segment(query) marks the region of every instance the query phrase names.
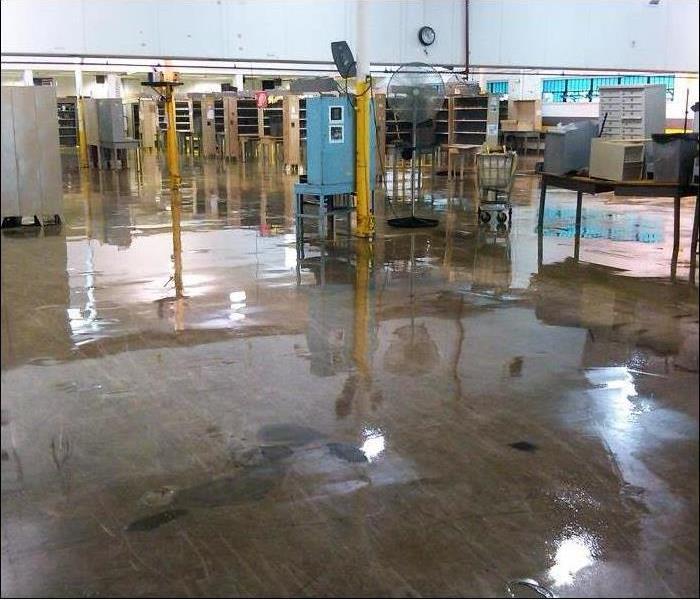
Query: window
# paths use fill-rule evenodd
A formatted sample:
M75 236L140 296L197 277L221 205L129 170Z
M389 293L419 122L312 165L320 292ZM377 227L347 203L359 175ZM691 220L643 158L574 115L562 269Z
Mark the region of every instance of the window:
M491 94L496 94L500 96L508 95L508 81L504 80L502 81L491 81L487 82L487 91Z
M585 78L573 78L543 79L542 94L544 99L554 102L589 102L600 96L600 86L631 85L662 84L666 86L666 93L667 99L673 101L674 95L675 75L656 76L646 75L617 75L612 76Z

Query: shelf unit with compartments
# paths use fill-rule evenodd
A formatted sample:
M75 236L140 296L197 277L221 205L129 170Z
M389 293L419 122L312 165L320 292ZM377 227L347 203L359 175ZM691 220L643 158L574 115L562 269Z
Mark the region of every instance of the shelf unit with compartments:
M254 99L237 98L237 105L238 137L252 137L256 138L260 137L259 110Z
M435 118L435 128L436 144L441 146L448 143L449 139L449 119L450 115L449 106L449 100L446 96L441 107L437 112Z
M175 99L175 121L176 131L180 133L189 133L193 132L193 114L192 101L188 99ZM163 131L167 129L167 118L165 112L165 105L163 101L158 101L158 118L159 128Z
M449 115L448 144L486 145L491 148L496 148L498 144L499 114L499 96L491 94L483 94L475 96L467 96L453 95L448 97L449 109Z
M283 138L283 101L278 101L261 109L262 119L262 136L266 137Z
M57 99L57 112L59 139L60 146L69 147L74 147L78 145L78 131L77 108L77 98L73 97L62 97Z
M601 120L605 117L605 124L601 137L607 137L621 139L649 139L653 133L664 133L666 121L666 89L664 85L622 85L600 87L599 113Z

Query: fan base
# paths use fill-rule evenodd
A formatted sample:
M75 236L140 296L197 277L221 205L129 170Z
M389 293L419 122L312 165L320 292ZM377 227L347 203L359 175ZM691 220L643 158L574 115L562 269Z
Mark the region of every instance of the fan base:
M417 228L434 227L438 225L439 221L435 219L421 218L413 216L409 216L407 217L402 217L389 219L387 222L389 226L400 228Z

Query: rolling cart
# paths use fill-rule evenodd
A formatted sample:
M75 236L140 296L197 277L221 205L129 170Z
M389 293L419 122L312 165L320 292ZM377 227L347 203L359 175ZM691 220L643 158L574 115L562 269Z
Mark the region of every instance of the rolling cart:
M500 225L511 224L512 208L510 197L517 165L517 153L504 151L503 153L490 153L486 152L477 154L477 184L479 195L478 217L480 222L486 224L495 219Z

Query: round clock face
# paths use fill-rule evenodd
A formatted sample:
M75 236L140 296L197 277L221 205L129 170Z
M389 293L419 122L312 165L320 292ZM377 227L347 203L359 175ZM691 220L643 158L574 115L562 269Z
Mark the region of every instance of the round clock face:
M419 29L418 35L420 43L425 46L429 46L433 44L436 36L435 32L430 26L424 26Z

